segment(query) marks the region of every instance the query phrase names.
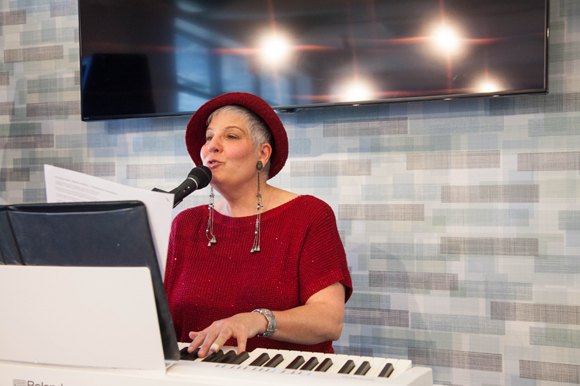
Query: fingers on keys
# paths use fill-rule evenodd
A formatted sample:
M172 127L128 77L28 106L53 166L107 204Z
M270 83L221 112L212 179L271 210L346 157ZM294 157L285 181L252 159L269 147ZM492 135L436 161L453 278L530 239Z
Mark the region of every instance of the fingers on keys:
M193 340L187 351L192 352L199 347L198 356L203 358L211 354L218 352L225 343L233 334L231 327L213 324L202 332L190 332L189 336Z

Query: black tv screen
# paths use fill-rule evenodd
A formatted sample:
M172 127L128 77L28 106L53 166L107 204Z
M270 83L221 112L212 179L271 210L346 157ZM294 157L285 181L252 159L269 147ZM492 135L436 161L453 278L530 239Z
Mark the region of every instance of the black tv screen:
M211 98L227 92L239 91L257 94L280 111L315 106L343 105L478 96L547 92L547 70L548 0L225 0L79 0L81 63L81 99L83 120L190 114Z

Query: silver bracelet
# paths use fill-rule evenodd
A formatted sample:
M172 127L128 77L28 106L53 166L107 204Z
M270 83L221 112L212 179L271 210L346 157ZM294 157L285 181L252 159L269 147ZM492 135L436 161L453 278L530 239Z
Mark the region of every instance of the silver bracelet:
M262 334L259 334L256 336L261 337L269 337L273 335L276 331L277 329L277 322L275 317L271 311L267 309L256 309L251 312L257 312L261 314L267 319L268 323L266 331Z

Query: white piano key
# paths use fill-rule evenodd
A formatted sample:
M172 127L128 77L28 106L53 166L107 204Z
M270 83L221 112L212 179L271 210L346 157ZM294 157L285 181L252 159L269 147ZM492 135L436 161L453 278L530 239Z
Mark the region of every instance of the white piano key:
M392 364L394 369L395 369L398 361L398 359L388 358L380 358L383 359L382 363L378 364L377 365L372 372L372 374L369 372L368 376L378 377L380 373L387 364L390 363Z
M397 365L396 363L395 369L389 378L395 378L397 377L408 370L411 369L412 365L412 361L410 360L404 360L400 359L402 360L398 360Z

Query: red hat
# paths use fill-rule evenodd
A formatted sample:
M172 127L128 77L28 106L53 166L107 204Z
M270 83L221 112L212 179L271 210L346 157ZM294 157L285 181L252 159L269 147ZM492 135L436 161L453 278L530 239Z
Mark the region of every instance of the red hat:
M269 178L274 177L283 167L288 157L288 140L285 128L274 110L262 99L252 94L246 93L236 92L222 95L210 100L203 105L195 112L187 125L185 140L188 151L197 167L203 164L200 154L201 148L206 142L205 135L207 118L216 110L227 105L240 105L250 110L262 118L270 130L274 141L272 154L270 160Z

